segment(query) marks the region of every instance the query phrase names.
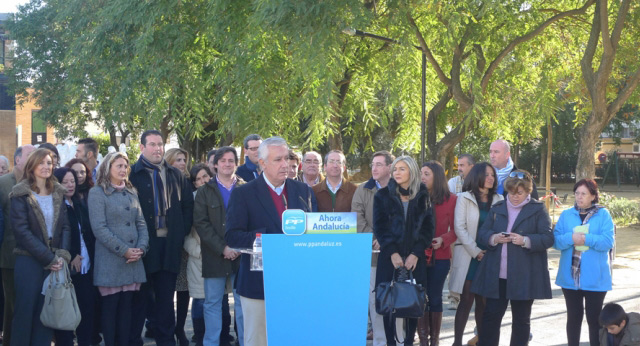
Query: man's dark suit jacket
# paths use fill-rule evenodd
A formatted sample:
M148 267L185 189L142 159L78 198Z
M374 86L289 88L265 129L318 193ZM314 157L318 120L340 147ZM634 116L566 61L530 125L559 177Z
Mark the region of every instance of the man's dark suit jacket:
M282 234L282 220L281 215L277 215L277 211L269 191L269 187L261 174L258 178L244 185L237 187L232 191L226 214L226 231L225 238L227 245L233 248L252 248L256 233L269 234ZM250 271L250 255L242 254L241 261L236 283L237 293L245 297L255 299L264 299L263 273L259 271ZM303 183L289 179L285 181L287 209L300 209L306 211L317 211L317 204L311 188Z

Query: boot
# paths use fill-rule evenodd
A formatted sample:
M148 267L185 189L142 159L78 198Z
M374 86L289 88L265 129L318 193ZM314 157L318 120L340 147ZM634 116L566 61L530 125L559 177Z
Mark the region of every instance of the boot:
M425 313L422 317L418 319L417 326L417 331L419 338L420 342L420 346L428 346L429 344L430 324L429 317L430 313Z
M197 346L199 345L202 346L203 344L203 340L205 332L205 325L204 318L199 318L197 319L193 319L194 340L193 338L193 340Z
M442 312L429 312L429 320L430 326L429 330L430 338L430 346L439 346L439 336L441 327L442 319Z

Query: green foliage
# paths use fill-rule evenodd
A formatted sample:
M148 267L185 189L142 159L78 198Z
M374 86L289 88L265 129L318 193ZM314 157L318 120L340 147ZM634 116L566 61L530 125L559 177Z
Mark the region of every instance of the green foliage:
M126 152L129 159L129 161L131 165L137 162L141 154L140 147L140 142L136 140L131 140L127 148Z
M615 195L607 193L599 193L599 203L607 208L617 226L624 226L640 222L640 205L639 203L625 198L617 197Z
M91 137L95 139L99 146L99 152L103 157L107 155L108 153L108 148L111 144L110 142L110 138L108 134L99 134Z

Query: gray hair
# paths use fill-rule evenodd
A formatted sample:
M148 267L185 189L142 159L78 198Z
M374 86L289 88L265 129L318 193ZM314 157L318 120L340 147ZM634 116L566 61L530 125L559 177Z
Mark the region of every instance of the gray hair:
M408 166L410 175L409 184L410 195L410 199L414 198L420 190L421 178L420 174L421 174L419 166L413 158L407 155L396 158L393 162L391 168L391 172L393 172L398 162L403 161ZM394 192L399 195L399 191Z
M251 134L247 136L246 136L243 141L243 147L246 149L248 149L248 142L258 140L258 141L262 140L262 137L260 135L256 134Z
M0 155L0 160L5 162L7 166L7 168L10 168L10 164L8 158L2 155Z
M314 151L307 151L303 156L303 161L306 160L307 155L311 154L316 155L320 162L320 165L322 165L322 157L318 152Z
M458 156L458 161L463 158L466 158L469 164L474 165L475 165L475 159L473 155L469 154L462 154ZM507 142L507 149L508 147L509 146Z
M287 142L283 138L275 136L276 137L271 137L264 140L260 145L258 149L258 158L261 159L266 162L268 157L269 150L268 148L272 146L280 146L285 147L289 149Z

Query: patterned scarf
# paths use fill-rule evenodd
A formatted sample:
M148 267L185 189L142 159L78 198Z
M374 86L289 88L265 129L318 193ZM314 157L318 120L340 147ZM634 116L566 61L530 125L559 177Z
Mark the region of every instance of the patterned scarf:
M581 261L582 251L577 251L574 246L572 256L572 263L571 267L572 277L575 283L577 289L580 287ZM574 208L579 211L580 215L586 213L584 220L582 221L582 225L586 225L589 220L597 211L604 207L594 203L591 207L584 209L579 207L575 203Z
M153 183L154 199L154 213L156 221L156 229L166 228L166 218L168 207L167 198L160 171L164 160L159 164L154 164L149 161L141 154L140 159L142 164L151 174Z

